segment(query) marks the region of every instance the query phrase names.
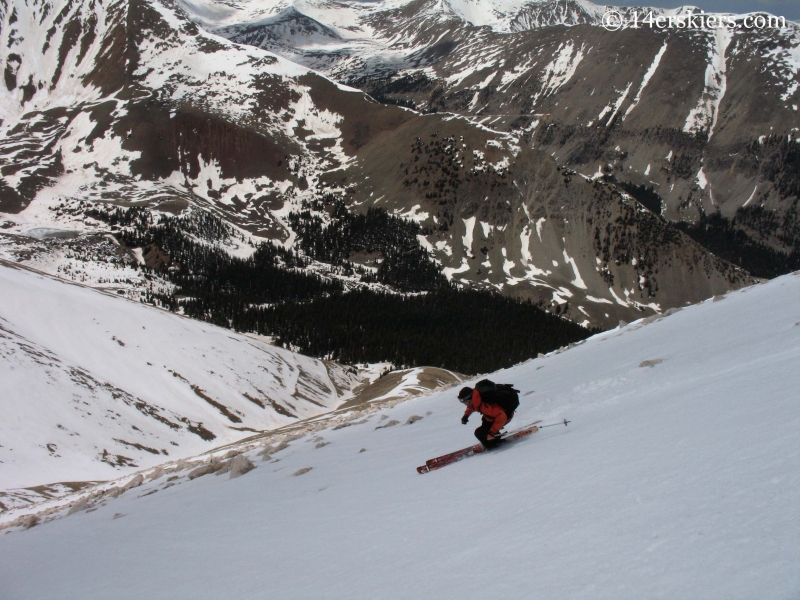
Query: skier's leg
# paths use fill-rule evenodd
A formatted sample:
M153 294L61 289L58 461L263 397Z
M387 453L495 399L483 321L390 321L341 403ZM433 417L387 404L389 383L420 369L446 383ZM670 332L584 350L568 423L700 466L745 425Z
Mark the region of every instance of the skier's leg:
M485 447L487 444L487 436L491 428L493 423L489 421L484 418L481 424L475 431L475 436Z

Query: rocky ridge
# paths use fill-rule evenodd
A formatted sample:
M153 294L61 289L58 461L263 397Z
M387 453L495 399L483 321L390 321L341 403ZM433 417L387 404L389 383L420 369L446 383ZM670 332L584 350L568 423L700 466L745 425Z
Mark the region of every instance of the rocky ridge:
M200 209L212 212L254 240L269 239L291 247L298 241L288 222L289 215L333 193L358 212L375 205L421 224L419 240L451 280L527 298L582 323L601 325L705 298L751 281L747 274L716 258L614 184L618 167L581 172L544 144L531 141L552 127L521 129L450 112L429 114L381 103L273 53L228 41L203 29L212 25L180 3L138 0L85 4L56 1L28 6L25 0L14 0L0 17L9 42L0 55L6 66L2 127L0 208L4 218L6 257L25 260L29 246L70 243L29 241L33 237L103 234L109 229L86 215L90 203L104 202L121 206L144 205L161 214ZM323 31L285 24L302 16L301 7L258 6L272 40L347 45L343 32L350 32L356 46L375 49L382 30L421 52L418 73L459 68L468 57L454 45L434 51L401 27L417 23L416 35L437 36L454 23L479 46L487 36L552 35L582 31L583 25L569 28L507 26L507 33L473 25L451 10L443 16L424 3L416 2L384 10L385 6L367 7L349 21L341 6L316 8L340 20ZM486 73L470 68L467 77L452 82L453 90ZM236 15L236 6L208 3L204 12L227 11ZM45 251L39 261L54 269L64 266ZM552 91L570 87L563 75L548 84ZM244 24L213 29L233 38ZM568 60L577 46L562 40L562 53ZM360 85L374 92L375 70ZM330 215L323 205L316 213L323 221ZM243 242L237 252L251 253L253 246ZM507 51L509 61L517 60L518 51ZM138 249L121 249L136 259ZM397 72L390 79L400 81L407 75ZM32 58L43 52L41 68Z

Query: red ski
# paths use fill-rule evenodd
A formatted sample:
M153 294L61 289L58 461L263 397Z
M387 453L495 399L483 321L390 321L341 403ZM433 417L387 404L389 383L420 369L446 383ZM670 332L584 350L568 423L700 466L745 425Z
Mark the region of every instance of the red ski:
M417 468L418 473L423 474L428 472L462 460L475 454L482 453L487 451L481 443L426 461L426 464ZM539 427L536 425L542 421L539 420L502 438L502 445L508 442L519 440L529 436L538 431Z

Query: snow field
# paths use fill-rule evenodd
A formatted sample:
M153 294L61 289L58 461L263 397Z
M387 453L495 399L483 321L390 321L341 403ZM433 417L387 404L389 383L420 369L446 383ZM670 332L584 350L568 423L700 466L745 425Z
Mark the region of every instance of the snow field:
M208 475L164 489L161 479L137 488L91 513L81 513L27 530L0 534L0 596L7 600L47 598L461 598L792 598L800 593L800 407L793 392L800 384L800 276L789 275L659 319L600 334L578 347L490 375L495 381L516 383L524 394L513 427L541 418L547 423L570 417L570 427L550 427L519 443L420 476L414 469L427 459L469 445L477 419L464 428L453 390L400 404L363 423L297 440L265 462L252 455L257 469L236 479Z
M0 428L0 490L59 482L114 479L128 472L207 451L264 430L276 428L335 409L351 396L358 378L340 366L293 353L254 338L21 269L0 265ZM132 464L118 464L118 455L128 458Z

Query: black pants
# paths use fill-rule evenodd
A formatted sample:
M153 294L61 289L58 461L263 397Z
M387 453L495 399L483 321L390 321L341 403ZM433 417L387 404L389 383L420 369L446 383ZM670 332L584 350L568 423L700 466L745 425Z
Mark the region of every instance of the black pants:
M487 436L493 424L493 422L483 418L481 425L475 430L475 436L485 448L492 449L501 443L501 440L487 440Z

